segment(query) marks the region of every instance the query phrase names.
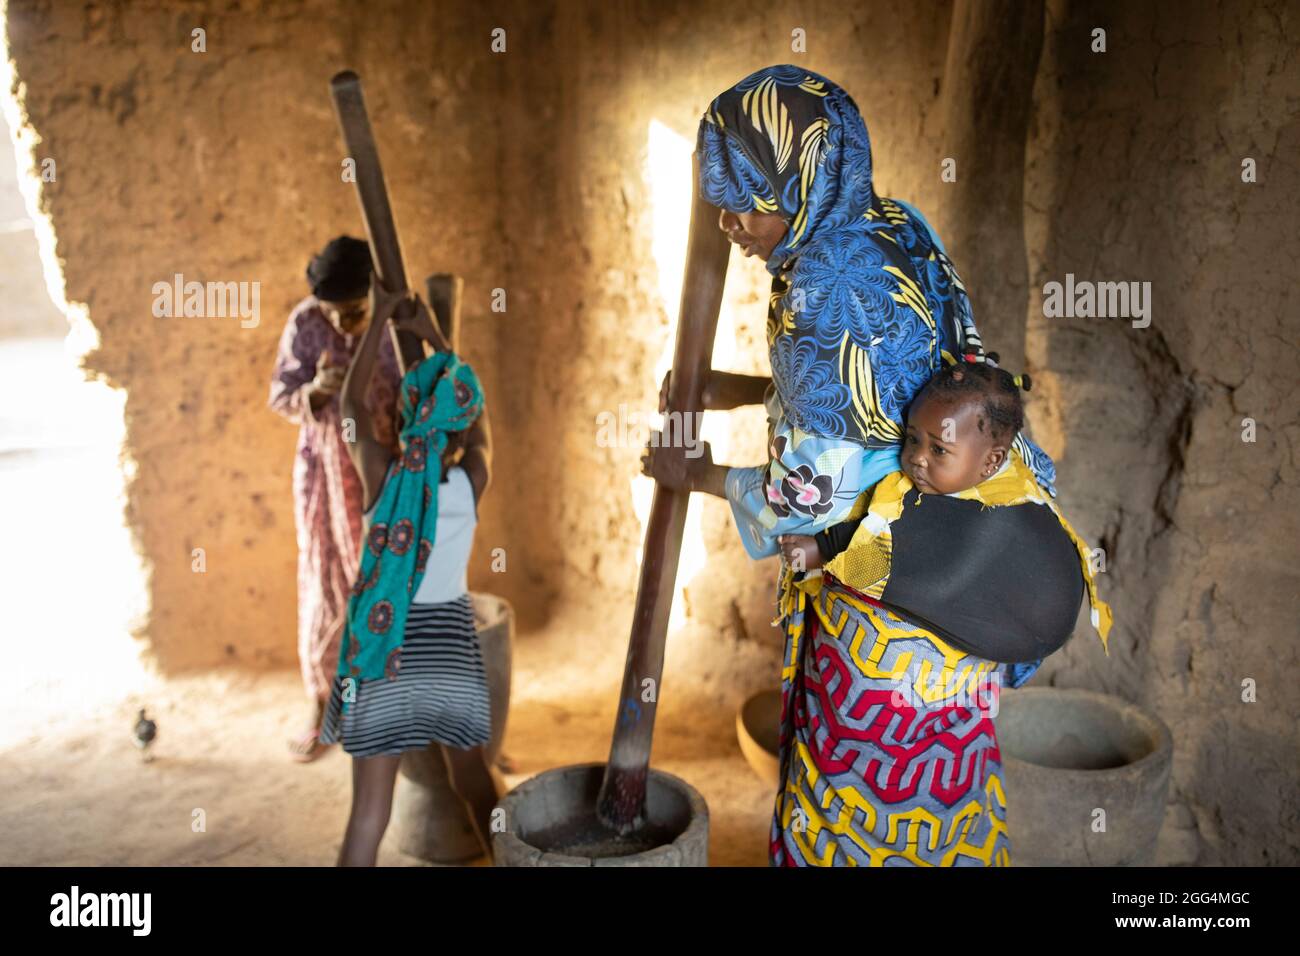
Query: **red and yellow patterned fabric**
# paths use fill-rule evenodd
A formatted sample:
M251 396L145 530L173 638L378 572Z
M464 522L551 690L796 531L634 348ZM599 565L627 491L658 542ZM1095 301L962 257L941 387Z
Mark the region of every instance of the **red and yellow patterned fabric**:
M1010 864L1010 847L999 750L991 717L996 711L1000 665L957 651L927 631L832 580L785 617L786 655L782 684L781 782L771 828L770 861L778 866L985 866Z
M826 573L801 578L785 569L780 600L786 643L782 682L781 782L771 829L770 861L781 866L882 865L986 866L1010 864L1006 800L994 723L1006 666L957 649L928 630L876 602L889 572L889 522L898 518L912 484L898 472L859 497L852 516L865 515L848 550L827 564ZM988 506L1045 506L1052 509L1078 549L1092 605L1092 622L1103 642L1111 625L1111 610L1097 595L1087 548L1016 451L1005 470L958 496L978 500ZM838 571L861 591L835 575Z

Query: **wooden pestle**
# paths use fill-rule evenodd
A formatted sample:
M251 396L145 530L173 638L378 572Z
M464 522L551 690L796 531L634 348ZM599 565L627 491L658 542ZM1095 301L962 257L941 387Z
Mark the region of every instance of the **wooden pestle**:
M408 283L402 254L376 144L366 108L359 76L351 70L338 73L331 79L330 88L345 145L354 164L358 198L370 245L376 280L382 289L395 295L408 292ZM394 345L403 373L425 357L421 340L413 333L390 326Z
M623 835L643 823L646 783L663 668L665 640L674 592L689 495L656 484L646 532L628 650L609 758L596 807L602 824ZM683 416L702 414L702 393L710 367L730 248L717 223L718 210L698 195L699 155L693 157L692 194L694 198L665 426L665 440L680 442L687 433L698 437L699 429L672 431L673 413Z

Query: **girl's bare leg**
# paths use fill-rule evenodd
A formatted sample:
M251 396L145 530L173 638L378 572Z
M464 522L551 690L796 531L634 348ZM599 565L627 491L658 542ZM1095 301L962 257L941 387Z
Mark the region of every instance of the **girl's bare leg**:
M466 805L472 824L488 858L492 859L491 840L491 814L501 795L491 772L482 746L466 750L442 745L441 750L447 768L452 788Z
M378 848L389 821L396 776L401 760L400 755L353 758L353 796L350 814L338 860L338 866L375 866Z

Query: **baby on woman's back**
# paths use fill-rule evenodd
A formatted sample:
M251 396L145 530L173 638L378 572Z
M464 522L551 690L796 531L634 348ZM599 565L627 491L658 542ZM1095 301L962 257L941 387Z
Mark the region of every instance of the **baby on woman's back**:
M1098 595L1088 546L1071 526L1023 458L1017 438L1025 422L1020 390L1030 383L986 362L958 362L939 371L919 392L908 411L900 468L866 490L854 510L862 515L812 535L785 535L779 540L788 567L803 587L816 588L816 575L800 576L818 568L866 601L901 610L962 651L1004 664L1037 662L1063 645L1074 629L1081 599L1086 595L1092 606L1090 620L1105 644L1112 613Z
M924 495L950 495L970 489L1006 470L1013 441L1024 425L1024 408L1019 391L1030 387L1028 376L1015 376L989 362L957 362L938 371L914 399L908 411L901 458L902 470L917 492ZM783 535L780 540L782 552L791 566L812 571L847 549L861 518L832 526L815 535Z

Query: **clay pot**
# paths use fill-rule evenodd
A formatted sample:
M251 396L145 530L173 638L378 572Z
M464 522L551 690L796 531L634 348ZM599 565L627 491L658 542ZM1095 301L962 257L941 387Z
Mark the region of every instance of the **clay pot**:
M781 691L777 689L759 692L747 698L737 713L736 723L737 735L742 753L750 766L762 781L775 789L779 786L779 746L781 703Z
M1030 688L1003 692L995 722L1003 763L1013 866L1123 866L1152 864L1165 809L1172 759L1172 736L1159 717L1115 697L1086 690Z
M401 778L393 798L392 831L402 852L430 862L447 863L464 862L483 855L464 804L452 789L440 745L434 744L424 750L410 751L403 755L400 771ZM510 693L514 634L514 614L508 602L495 595L472 593L478 637L489 690L492 736L485 750L490 763L499 755L506 727Z
M670 774L652 769L648 772L646 812L648 838L629 843L584 838L595 819L595 807L605 770L605 764L584 764L557 768L543 773L518 786L501 800L497 808L504 811L504 831L493 834L494 859L497 866L533 867L566 866L629 867L669 867L708 866L708 809L701 795L686 782Z

